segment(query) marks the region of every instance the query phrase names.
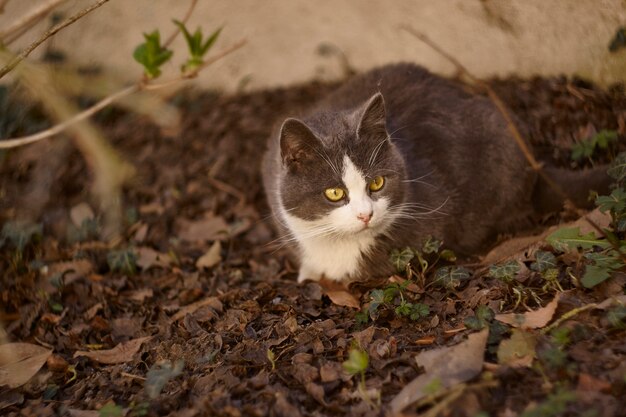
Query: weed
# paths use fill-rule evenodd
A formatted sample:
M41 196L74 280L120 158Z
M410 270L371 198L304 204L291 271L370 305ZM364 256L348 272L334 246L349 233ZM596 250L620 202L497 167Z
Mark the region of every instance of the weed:
M126 248L121 250L111 251L107 254L107 262L111 271L120 272L129 275L134 275L137 270L137 264L136 266L137 257L134 251L130 248Z
M572 146L572 150L571 159L574 161L579 161L585 158L591 160L595 153L599 150L608 150L611 143L616 142L618 136L616 131L612 130L602 130L591 137L587 139L577 143Z

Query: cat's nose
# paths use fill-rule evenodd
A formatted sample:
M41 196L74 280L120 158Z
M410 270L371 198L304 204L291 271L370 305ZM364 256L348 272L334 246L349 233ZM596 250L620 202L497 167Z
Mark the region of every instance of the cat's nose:
M370 212L368 213L359 213L356 217L367 225L370 221L372 216L372 213Z

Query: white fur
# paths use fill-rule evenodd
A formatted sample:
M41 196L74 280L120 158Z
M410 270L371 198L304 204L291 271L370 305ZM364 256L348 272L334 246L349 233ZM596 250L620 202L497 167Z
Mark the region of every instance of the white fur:
M346 280L356 273L362 257L375 244L375 237L384 232L390 224L388 213L389 200L384 197L374 200L368 195L368 181L346 154L343 161L342 178L347 190L349 202L329 212L327 216L311 221L302 219L289 213L281 207L281 216L291 231L299 246L301 263L298 279L299 283L306 279L318 280L323 277L334 280ZM358 218L359 215L370 215L371 219L367 224ZM324 198L322 193L320 189L320 198Z

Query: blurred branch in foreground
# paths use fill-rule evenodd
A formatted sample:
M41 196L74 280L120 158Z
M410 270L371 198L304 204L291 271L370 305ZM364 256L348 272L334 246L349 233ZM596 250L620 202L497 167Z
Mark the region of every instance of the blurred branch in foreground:
M37 23L44 18L58 6L68 1L69 0L50 0L47 2L34 9L27 14L16 20L7 28L0 31L0 42L6 46L13 42L33 27ZM3 5L0 4L0 13L2 10Z

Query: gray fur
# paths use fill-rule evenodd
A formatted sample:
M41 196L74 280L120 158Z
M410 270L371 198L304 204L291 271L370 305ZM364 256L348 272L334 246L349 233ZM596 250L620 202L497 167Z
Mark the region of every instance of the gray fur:
M378 237L374 248L364 256L356 276L392 274L389 254L392 249L419 245L429 234L442 239L445 245L461 254L475 254L486 249L498 234L515 231L527 225L538 205L531 200L538 181L535 173L531 171L499 112L488 98L468 93L458 84L434 75L423 68L410 64L397 64L376 69L353 79L314 107L300 121L290 118L270 140L263 166L263 179L269 203L276 217L281 204L294 215L307 220L322 216L338 204L327 201L321 193L326 187L341 186L341 167L343 155L347 154L368 178L383 172L387 181L379 196L388 196L393 204L416 203L422 206L412 217L400 220L386 233ZM287 233L286 227L278 222L280 233Z

